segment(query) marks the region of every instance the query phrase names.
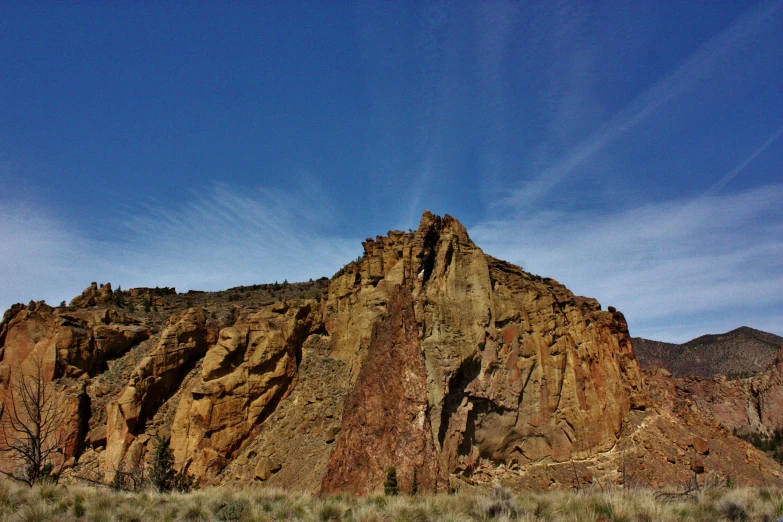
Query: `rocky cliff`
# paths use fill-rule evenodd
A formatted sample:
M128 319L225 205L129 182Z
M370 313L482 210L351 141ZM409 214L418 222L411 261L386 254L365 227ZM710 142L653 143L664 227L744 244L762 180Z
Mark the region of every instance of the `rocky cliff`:
M783 356L782 352L775 363L765 370L750 377L730 379L723 375L707 378L691 376L671 379L673 390L677 395L688 398L707 418L733 432L743 434L757 433L764 436L771 436L776 431L783 431Z
M705 335L681 345L633 338L634 347L642 366L658 385L666 387L673 395L687 399L711 422L719 424L734 433L770 436L779 430L783 431L783 337L746 327L741 327L723 334Z
M386 468L396 466L402 490L410 489L414 473L423 492L494 482L547 488L574 484L573 478L617 482L630 450L652 470L670 465L668 483L692 473L693 460L711 455L701 443L682 442L725 435L696 412L689 422L679 422L661 397L668 392L662 384L651 394L639 369L623 314L610 307L606 312L594 299L575 296L557 281L528 274L520 268L482 253L456 219L425 213L416 232L393 231L364 242L364 255L330 278L308 283L240 287L223 292L178 294L172 289L133 289L124 293L94 284L66 307L53 308L41 303L13 306L0 325L0 385L5 391L32 353L45 363L47 379L68 390L74 434L58 465L69 480L111 481L117 473L146 466L157 444L170 444L178 468L207 484L254 481L311 491L369 493L381 487ZM749 481L775 481L778 465L729 436L712 446L750 459L725 470L720 458L708 459L707 467Z

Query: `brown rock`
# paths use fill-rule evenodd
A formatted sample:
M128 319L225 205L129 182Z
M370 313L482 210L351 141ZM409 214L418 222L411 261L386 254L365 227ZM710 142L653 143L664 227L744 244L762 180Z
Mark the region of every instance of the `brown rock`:
M701 455L705 455L709 453L709 445L707 441L699 437L693 437L691 441L691 446L695 449L697 453Z
M691 465L691 470L698 474L705 473L705 467L703 458L701 456L697 456L693 458Z
M272 477L273 474L279 471L283 467L279 463L271 459L266 458L259 459L255 468L255 477L260 480L265 481Z
M333 443L335 441L337 433L335 429L331 427L324 431L324 441L329 444Z
M368 352L354 389L346 398L342 427L329 462L328 472L323 481L322 492L348 491L358 494L366 494L382 488L387 468L395 466L400 490L409 490L415 469L421 491L434 491L437 483L437 461L427 408L427 378L425 364L419 340L412 295L406 287L401 287L393 292L388 308L388 317L374 329Z

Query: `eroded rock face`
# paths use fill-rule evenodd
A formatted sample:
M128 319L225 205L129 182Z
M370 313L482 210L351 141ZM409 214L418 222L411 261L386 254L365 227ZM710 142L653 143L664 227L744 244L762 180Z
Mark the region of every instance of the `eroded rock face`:
M730 431L742 434L757 433L764 435L771 435L777 430L783 430L783 361L780 353L776 362L765 371L751 377L740 379L729 379L725 376L719 375L713 378L687 377L672 379L676 394L689 400L710 419L715 421Z
M57 469L66 460L78 454L82 448L89 409L84 380L74 380L73 377L85 376L109 354L119 354L146 332L135 329L126 337L106 339L105 332L125 332L125 325L112 323L120 314L102 316L98 313L86 313L77 320L58 309L53 308L42 302L32 302L28 305L15 305L4 316L0 329L0 429L3 433L0 440L12 440L20 435L8 419L10 415L30 428L29 415L41 414L58 420L58 425L47 425L48 430L55 429L50 438L63 441L62 452L55 455L53 464ZM41 395L28 396L26 404L21 398L20 379L33 389L42 384ZM0 461L0 465L6 472L19 463ZM42 401L41 411L36 410L36 400Z
M374 328L367 357L363 361L362 368L354 389L346 398L340 434L330 459L327 474L324 478L322 490L326 493L345 491L360 495L373 492L383 481L389 467L395 467L400 491L410 491L415 473L422 492L435 492L438 472L437 455L432 436L427 399L427 375L410 291L404 286L393 289L389 304L387 317Z
M73 378L86 377L101 372L106 359L117 357L149 337L149 330L123 312L111 309L69 310L51 307L41 302L21 307L3 326L4 352L8 354L3 357L2 365L12 368L34 353L47 365L47 379L63 376Z
M618 445L636 469L634 473L640 484L648 487L661 488L675 481L685 482L693 479L693 475L712 474L724 480L740 477L743 484L758 486L766 484L780 484L783 470L770 456L758 450L749 443L735 438L719 419L702 411L693 397L683 392L681 379L672 378L669 372L656 368L644 370L644 385L650 406L647 411L638 413L629 423L635 427Z
M93 480L111 480L116 470L147 466L158 440L170 440L177 468L207 483L261 482L269 486L312 491L368 493L381 489L387 467L395 466L402 491L409 489L415 469L421 490L430 491L495 481L535 488L567 487L577 471L580 480L617 482L628 454L649 468L643 479L651 481L670 472L678 481L695 470L740 470L735 482L773 481L782 470L683 401L673 379L649 379L645 390L623 315L612 308L604 312L595 300L576 296L553 279L543 279L483 253L456 219L425 213L416 232L393 231L364 242L364 255L331 278L294 285L255 285L214 293L194 291L178 295L174 289L136 289L113 294L108 285L89 289L69 307L53 309L40 303L11 308L0 325L0 380L6 383L14 366L34 353L44 357L48 376L64 386L80 382L85 409L75 447L73 477L90 473ZM775 416L779 380L771 376L748 387L761 398L757 410L762 425ZM723 465L722 454L747 460L740 466Z
M277 407L279 402L288 394L296 376L303 343L310 331L312 319L310 304L292 308L279 303L259 311L247 321L221 330L217 344L212 345L204 357L200 378L182 395L171 432L171 444L177 465L183 470L208 480L215 478L242 447L255 430Z
M88 307L102 304L104 305L108 304L112 301L113 291L110 283L102 284L99 286L97 282L92 282L90 286L82 292L82 294L71 300L70 305L78 307L84 306Z
M553 280L533 277L512 265L490 258L471 242L464 227L451 217L440 218L426 212L415 234L394 233L365 242L365 257L347 266L331 283L323 317L339 352L353 354L353 368L360 367L369 344L366 330L351 339L340 326L354 322L357 315L370 323L387 314L390 291L400 284L411 291L420 344L424 352L427 381L427 398L433 440L438 450L439 472L445 476L451 473L470 474L480 459L520 467L543 461L563 462L610 449L618 438L624 416L634 407L643 407L640 375L623 316L618 311L603 312L596 301L577 297Z
M204 309L190 309L182 313L172 316L168 321L168 326L163 332L157 347L141 360L132 373L127 385L117 400L108 406L108 419L106 439L107 463L110 467L107 471L110 481L114 473L123 466L126 454L136 440L138 434L143 433L146 421L152 417L157 409L179 386L184 376L207 350L211 340L206 325L206 317ZM140 449L133 452L134 460L138 461Z

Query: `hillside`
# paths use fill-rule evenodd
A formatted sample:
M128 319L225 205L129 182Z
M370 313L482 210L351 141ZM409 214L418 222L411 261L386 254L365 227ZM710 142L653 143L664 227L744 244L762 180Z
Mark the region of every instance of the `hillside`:
M684 483L707 473L746 484L783 484L783 467L703 416L666 376L641 374L623 314L611 307L604 311L595 299L577 296L557 281L526 273L519 267L484 254L455 218L424 213L417 231L396 231L364 241L364 254L327 279L295 284L256 285L223 291L180 294L170 288L115 290L108 284L90 286L67 306L53 307L41 302L12 306L0 324L0 387L6 416L14 407L13 383L38 363L44 380L57 390L58 410L68 416L61 430L68 440L52 462L64 480L115 484L142 474L159 444L169 444L177 469L200 480L201 485L256 483L306 492L370 494L381 488L387 469L395 466L400 490L409 491L415 478L422 493L488 486L499 481L513 488L556 489L582 484L633 484L659 488ZM18 463L5 457L0 460L3 470L13 470Z
M732 378L749 376L764 371L775 362L778 352L783 346L783 338L769 333L743 326L726 333L714 335L704 335L682 344L676 344L637 338L632 339L635 352L640 364L643 368L660 367L667 369L676 377L692 376L709 377L722 374Z

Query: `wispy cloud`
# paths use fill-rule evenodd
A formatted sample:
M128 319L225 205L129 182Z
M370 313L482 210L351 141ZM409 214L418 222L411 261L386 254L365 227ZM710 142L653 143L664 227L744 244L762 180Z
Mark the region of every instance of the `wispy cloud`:
M738 175L744 171L747 167L752 162L783 136L783 126L774 133L760 146L734 168L705 191L704 196L710 196L715 195L729 183Z
M0 204L0 244L5 245L0 254L0 308L6 309L12 302L44 299L53 303L72 298L92 281L110 281L116 286L175 286L181 291L191 289L218 290L238 285L288 280L298 281L330 275L361 252L358 240L338 237L323 224L333 221L332 211L316 194L304 192L294 194L264 189L245 191L225 186L215 186L208 194L193 198L188 204L172 208L161 205L148 205L135 209L111 231L112 241L99 240L30 204Z
M632 334L663 340L680 341L711 331L724 331L752 321L751 326L783 334L783 274L780 263L783 258L783 185L772 185L733 195L712 195L697 199L659 202L607 214L598 210L579 214L547 213L532 217L482 222L470 230L472 238L490 254L521 264L529 271L556 278L577 293L598 298L605 306L614 305L626 314Z
M555 187L574 174L577 169L611 143L644 121L650 116L693 87L713 72L726 56L731 53L780 9L783 2L778 0L758 3L725 30L703 44L669 73L644 91L590 136L571 149L559 159L535 174L501 200L501 205L510 205L518 210L524 210L533 202L538 200Z
M68 295L75 295L81 283L73 283L79 266L92 266L97 273L100 269L89 252L85 238L63 227L57 219L27 205L19 203L2 203L0 207L0 244L4 245L0 251L0 307L4 310L14 302L45 298L50 301L63 299Z

